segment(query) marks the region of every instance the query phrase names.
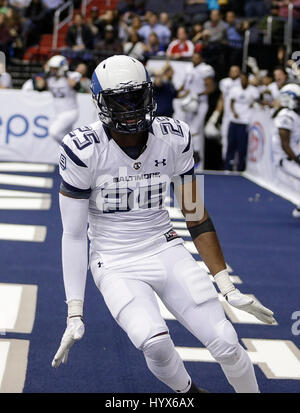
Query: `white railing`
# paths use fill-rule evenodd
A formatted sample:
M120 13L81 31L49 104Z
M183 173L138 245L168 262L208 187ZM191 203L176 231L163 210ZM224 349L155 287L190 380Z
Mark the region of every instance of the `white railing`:
M288 19L285 33L285 37L286 55L288 59L292 52L293 30L293 14L294 6L291 2L288 7Z
M72 1L67 2L57 9L54 15L54 26L52 44L52 49L56 49L57 48L58 38L58 33L61 28L66 24L72 20L73 16L73 14L74 6ZM60 17L62 12L67 9L68 9L68 14L66 18L64 20L60 21Z
M248 55L249 51L250 35L250 30L247 30L245 33L244 38L243 55L243 60L242 69L245 73L246 72L247 66Z

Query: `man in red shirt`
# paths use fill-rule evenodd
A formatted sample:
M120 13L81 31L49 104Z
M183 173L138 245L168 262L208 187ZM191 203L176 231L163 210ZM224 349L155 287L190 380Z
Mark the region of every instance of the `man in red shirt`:
M169 45L167 49L166 53L168 57L176 58L185 57L190 57L193 55L194 47L192 41L188 40L187 32L186 31L185 27L179 27L177 31L177 39L173 40Z

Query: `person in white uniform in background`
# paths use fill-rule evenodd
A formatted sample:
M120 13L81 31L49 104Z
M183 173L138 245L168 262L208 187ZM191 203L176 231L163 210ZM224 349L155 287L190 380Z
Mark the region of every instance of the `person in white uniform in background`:
M55 117L49 129L49 136L60 144L66 133L72 129L74 123L78 117L79 112L78 111L77 94L76 89L79 85L81 74L75 71L73 72L69 71L69 67L66 58L63 56L58 55L51 57L47 63L48 70L49 70L45 81L46 83L46 87L51 93L53 97L53 102L55 114Z
M230 102L230 113L228 133L228 142L225 165L225 169L232 171L236 165L237 171L244 171L246 166L246 159L248 144L248 130L251 120L252 108L256 100L258 100L260 96L259 91L256 87L249 84L248 75L247 73L241 73L240 77L241 83L233 88L230 92L228 98ZM238 154L238 162L235 166L235 155Z
M155 292L177 319L206 346L214 358L219 362L226 377L236 392L259 392L253 366L247 352L240 344L232 324L226 319L224 311L209 275L202 270L174 230L164 203L171 179L175 178L174 186L192 238L199 253L214 276L219 289L231 305L249 312L268 324L274 323L273 312L264 307L255 299L242 293L232 284L214 226L199 195L194 203L194 195L198 193L194 169L193 152L189 127L186 123L166 117L154 117L156 105L153 96L153 85L144 66L136 59L125 55L110 57L99 64L92 75L92 93L100 120L74 130L65 136L61 145L60 172L62 179L59 198L63 227L62 250L63 276L68 310L67 325L58 350L52 362L54 368L66 362L70 347L84 335L83 308L88 262L87 225L90 242L90 267L96 285L100 291L111 314L136 348L142 351L149 370L172 390L181 393L204 393L193 383L175 347L166 324L160 313Z
M299 180L300 185L300 85L293 83L283 86L280 92L280 102L281 108L274 115L275 132L272 141L272 147L275 165L283 172ZM300 204L293 210L293 216L296 218L300 218Z
M230 92L235 86L240 85L240 76L241 70L239 66L234 65L230 68L228 77L221 80L219 84L219 88L221 93L219 98L215 109L206 125L205 129L205 133L208 137L211 136L219 136L219 131L216 126L219 120L222 114L222 124L221 128L222 144L222 155L223 161L225 161L227 148L227 141L228 129L230 121L230 101L229 96Z
M204 62L201 52L196 47L192 58L193 67L188 69L184 82L179 91L178 97L182 98L181 109L186 113L185 120L189 125L191 130L195 163L203 167L204 167L204 151L205 147L204 143L204 128L205 120L208 110L208 96L215 91L215 80L214 82L215 73L214 69L209 65Z

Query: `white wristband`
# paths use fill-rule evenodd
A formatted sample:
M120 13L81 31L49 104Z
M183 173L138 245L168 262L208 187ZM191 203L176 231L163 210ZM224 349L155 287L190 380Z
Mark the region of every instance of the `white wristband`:
M228 271L225 269L221 271L214 276L214 280L215 280L219 289L223 296L225 296L230 292L235 290L235 287L231 281L229 277Z
M68 318L75 317L75 316L82 317L83 317L83 301L81 300L70 300L72 301L68 302Z

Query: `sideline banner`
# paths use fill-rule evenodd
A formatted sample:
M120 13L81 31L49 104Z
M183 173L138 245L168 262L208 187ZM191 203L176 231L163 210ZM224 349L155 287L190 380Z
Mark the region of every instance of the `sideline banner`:
M33 162L58 163L58 144L49 137L49 127L55 116L50 92L45 92L14 90L8 90L0 89L0 161L16 161ZM97 120L97 115L90 94L82 94L78 93L77 97L79 105L79 116L73 127L75 128L81 126L87 125Z
M247 168L244 175L258 184L287 199L295 204L300 204L300 180L282 171L275 163L273 158L272 143L272 138L275 132L275 127L269 108L264 109L260 108L254 110L251 124L249 130L249 136L247 162Z

